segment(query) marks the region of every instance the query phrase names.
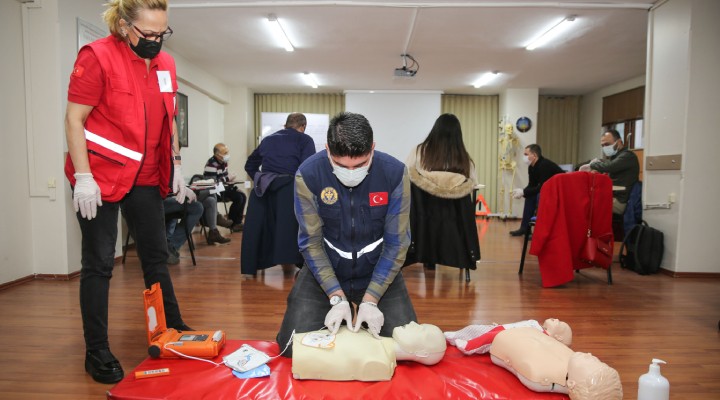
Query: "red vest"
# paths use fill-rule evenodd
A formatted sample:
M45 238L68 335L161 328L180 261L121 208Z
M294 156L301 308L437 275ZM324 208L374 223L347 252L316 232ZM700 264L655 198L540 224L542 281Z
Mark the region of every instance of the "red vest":
M116 202L122 199L133 187L145 155L146 121L142 90L135 78L125 49L121 47L128 44L110 36L86 45L92 49L99 62L105 77L104 91L100 102L90 113L84 125L90 170L101 191L103 201ZM163 98L168 117L168 124L162 127L161 142L168 144L159 146L161 166L159 170L160 191L163 198L169 193L172 166L171 149L171 137L175 108L175 97L177 90L175 63L170 55L161 51L157 57L158 71L168 71L171 79L172 91L163 93ZM75 186L74 167L68 153L65 166L65 173L71 185Z

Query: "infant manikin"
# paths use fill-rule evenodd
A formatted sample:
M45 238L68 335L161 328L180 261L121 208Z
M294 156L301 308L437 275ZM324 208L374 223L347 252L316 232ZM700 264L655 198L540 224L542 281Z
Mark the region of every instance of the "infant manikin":
M397 361L413 361L428 365L433 365L440 361L444 355L446 348L445 338L441 330L435 325L412 323L393 329L393 337L377 339L364 329L355 333L343 326L333 338L326 329L294 335L293 344L292 372L295 379L310 379L340 381L356 380L363 381L375 381L390 380L393 376Z
M568 346L572 343L572 330L568 324L555 318L551 318L544 321L542 326L535 320L529 320L500 325L496 324L484 325L470 325L458 331L443 333L450 344L455 346L462 352L467 355L476 354L483 354L488 352L496 335L500 332L505 330L523 327L535 329L552 337Z
M611 400L622 399L622 388L618 373L613 369L590 354L575 352L559 341L533 328L524 327L499 332L493 341L490 350L492 362L512 372L529 389L539 392L557 392L569 394L571 400L583 400L596 399Z

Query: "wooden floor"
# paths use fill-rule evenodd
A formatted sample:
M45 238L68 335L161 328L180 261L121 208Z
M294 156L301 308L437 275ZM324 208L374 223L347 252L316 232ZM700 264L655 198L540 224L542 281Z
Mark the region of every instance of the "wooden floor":
M661 358L669 363L662 370L671 383L671 399L720 399L720 280L695 278L672 278L665 275L643 276L614 267L614 285L607 286L603 270L582 270L570 284L558 288L541 289L536 257L529 256L523 276L516 274L523 239L510 237L507 232L517 227L517 222L478 220L483 259L467 284L458 269L442 267L431 273L417 264L404 269L404 275L420 322L436 324L445 331L458 329L473 323L505 323L528 319L559 318L569 323L574 330L572 347L575 351L590 352L619 371L627 400L636 398L638 377L646 371L652 358ZM34 281L0 291L0 323L4 338L0 349L0 399L101 399L110 386L96 383L84 372L84 349L78 300L78 278L71 281ZM230 339L274 340L284 312L286 296L292 285L295 271L274 267L253 278L243 278L239 266L241 233L234 233L228 246L208 246L196 235L198 267L193 267L185 246L180 265L171 267L175 287L185 321L196 329L224 329ZM143 286L138 260L131 250L126 265L117 265L111 287L110 330L111 348L128 373L147 356L142 297Z

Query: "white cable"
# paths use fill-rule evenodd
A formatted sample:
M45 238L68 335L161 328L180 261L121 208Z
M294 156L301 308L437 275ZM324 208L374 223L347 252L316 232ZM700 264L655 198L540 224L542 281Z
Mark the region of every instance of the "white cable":
M213 364L213 365L218 366L222 365L225 363L216 363L212 361L205 359L197 357L187 355L168 347L167 346L172 343L175 343L173 342L169 342L171 343L166 343L163 347L163 348L172 352L173 353L185 358L201 361Z

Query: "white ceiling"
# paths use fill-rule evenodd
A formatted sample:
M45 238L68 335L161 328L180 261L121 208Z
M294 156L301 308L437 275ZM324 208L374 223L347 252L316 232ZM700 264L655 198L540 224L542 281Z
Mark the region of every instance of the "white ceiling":
M175 33L165 46L232 86L246 86L256 93L339 92L346 90L439 90L454 94L496 94L507 88L539 88L541 94L583 94L645 73L647 16L654 0L496 1L304 1L170 0L169 23ZM523 49L533 37L558 20L572 14L577 15L576 28L562 39L533 51ZM295 52L287 52L278 45L270 34L266 16L275 13L296 47ZM396 78L392 72L401 65L404 51L413 56L421 65L415 78ZM483 72L500 71L501 77L486 87L476 89L471 85ZM317 90L306 86L301 76L304 71L315 73L321 86Z

